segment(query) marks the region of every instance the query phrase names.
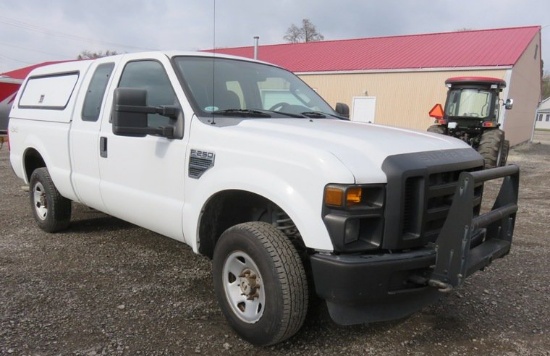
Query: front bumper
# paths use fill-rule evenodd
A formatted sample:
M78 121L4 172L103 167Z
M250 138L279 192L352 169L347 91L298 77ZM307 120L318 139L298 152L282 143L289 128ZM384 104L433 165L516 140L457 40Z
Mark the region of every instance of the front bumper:
M440 295L439 290L447 291L462 284L465 278L490 264L493 260L504 256L510 251L517 208L519 177L519 168L513 165L480 171L461 173L449 214L435 243L422 248L403 252L379 254L349 255L316 254L310 257L316 291L319 296L326 300L329 312L334 321L344 325L398 319L409 315L437 299ZM474 189L477 183L504 177L499 193L490 212L473 217Z

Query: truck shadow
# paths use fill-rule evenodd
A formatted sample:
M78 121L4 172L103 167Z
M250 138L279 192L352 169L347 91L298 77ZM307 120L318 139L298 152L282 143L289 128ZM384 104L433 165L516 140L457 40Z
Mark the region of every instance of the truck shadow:
M109 232L139 228L135 225L124 221L98 211L78 204L73 204L73 216L68 231L74 233L89 233L101 231Z

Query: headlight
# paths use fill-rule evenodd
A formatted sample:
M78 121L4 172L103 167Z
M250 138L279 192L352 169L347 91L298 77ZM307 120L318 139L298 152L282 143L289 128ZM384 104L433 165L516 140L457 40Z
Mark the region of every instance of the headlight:
M383 206L384 194L384 185L348 185L330 184L325 187L324 198L324 204L330 208L339 208L343 209L354 208L358 208L379 207Z
M338 184L330 184L325 187L324 193L323 220L327 228L336 252L357 252L378 249L382 240L384 216L385 184L354 185Z

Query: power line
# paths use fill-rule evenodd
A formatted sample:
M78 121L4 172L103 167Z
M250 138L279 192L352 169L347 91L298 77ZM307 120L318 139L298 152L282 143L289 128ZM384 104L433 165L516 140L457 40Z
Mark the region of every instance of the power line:
M55 58L59 58L59 53L57 54L50 53L38 50L15 45L1 41L0 40L0 45L11 47L33 52L44 54L51 56Z
M19 20L0 15L0 23L25 30L39 33L50 36L55 37L77 41L91 43L101 43L106 45L119 47L140 50L151 50L150 48L146 48L122 44L114 42L106 41L64 33L64 32L52 30L51 29L33 24Z

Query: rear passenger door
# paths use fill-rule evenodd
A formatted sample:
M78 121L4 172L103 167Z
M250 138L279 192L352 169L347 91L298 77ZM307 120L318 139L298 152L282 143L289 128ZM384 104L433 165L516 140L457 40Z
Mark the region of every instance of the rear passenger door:
M189 106L180 104L186 101L167 56L156 54L146 59L129 57L116 73L116 78L107 98L106 113L111 113L114 87L138 88L147 90L147 106L174 105L182 109L177 121L157 114L148 114L149 126L157 127L171 125L175 127L175 138L171 139L150 135L139 137L116 136L113 133L110 115L104 115L99 139L101 147L99 170L101 179L100 186L101 196L107 210L110 214L173 238L183 240L182 225L182 215L184 196L185 166L185 152L188 134L185 110L191 118Z
M106 211L100 192L99 158L100 146L99 134L101 127L101 117L105 115L105 96L112 81L114 69L120 59L115 56L97 60L91 65L81 87L84 92L78 93L69 139L71 162L71 179L76 194L80 202L101 211Z

